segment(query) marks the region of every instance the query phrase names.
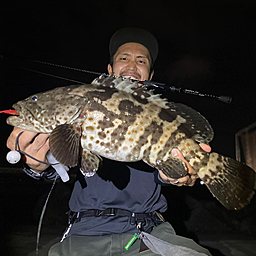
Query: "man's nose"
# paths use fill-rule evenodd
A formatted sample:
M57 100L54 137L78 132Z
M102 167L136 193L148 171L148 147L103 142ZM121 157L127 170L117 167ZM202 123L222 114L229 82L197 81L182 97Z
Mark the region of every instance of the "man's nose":
M130 70L136 70L137 68L136 62L134 61L130 61L127 66L127 69Z

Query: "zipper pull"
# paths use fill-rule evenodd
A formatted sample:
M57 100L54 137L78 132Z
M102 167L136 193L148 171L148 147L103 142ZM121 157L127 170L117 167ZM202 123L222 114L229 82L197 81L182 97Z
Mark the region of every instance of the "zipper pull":
M130 240L125 247L126 250L128 250L132 245L139 237L139 236L136 232Z

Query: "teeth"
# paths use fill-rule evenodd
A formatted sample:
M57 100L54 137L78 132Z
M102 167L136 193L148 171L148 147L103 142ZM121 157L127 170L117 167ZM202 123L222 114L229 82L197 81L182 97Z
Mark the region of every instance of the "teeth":
M123 78L130 78L135 80L139 80L135 77L131 76L123 76Z

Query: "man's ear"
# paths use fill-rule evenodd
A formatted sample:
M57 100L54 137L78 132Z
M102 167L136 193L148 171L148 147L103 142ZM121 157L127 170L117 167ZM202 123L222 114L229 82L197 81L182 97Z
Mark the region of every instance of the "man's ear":
M112 67L109 63L107 69L109 74L112 74L113 72L113 71Z

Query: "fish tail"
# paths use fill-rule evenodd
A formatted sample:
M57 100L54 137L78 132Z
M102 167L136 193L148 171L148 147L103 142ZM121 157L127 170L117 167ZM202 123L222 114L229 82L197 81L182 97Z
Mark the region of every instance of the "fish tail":
M200 178L206 185L213 195L215 197L228 209L233 210L238 210L248 205L254 194L254 190L255 180L256 174L254 170L244 164L237 161L228 157L225 157L216 153L211 153L209 156L209 160L206 166L203 167L199 170L198 175Z

